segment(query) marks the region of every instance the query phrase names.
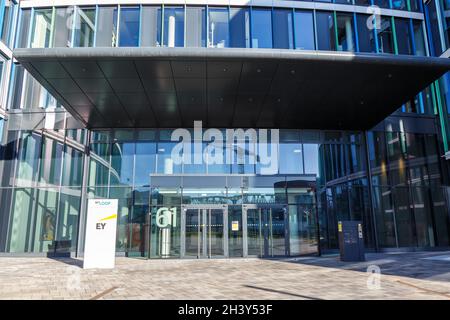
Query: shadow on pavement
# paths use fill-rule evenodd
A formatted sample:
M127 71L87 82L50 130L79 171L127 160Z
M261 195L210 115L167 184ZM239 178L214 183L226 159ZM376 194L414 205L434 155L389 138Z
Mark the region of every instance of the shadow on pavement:
M362 262L341 262L339 255L317 257L301 257L281 260L284 262L314 266L361 272L368 272L368 266L376 266L380 268L381 274L399 276L426 280L450 282L450 251L441 252L416 252L394 253L366 253L366 261Z

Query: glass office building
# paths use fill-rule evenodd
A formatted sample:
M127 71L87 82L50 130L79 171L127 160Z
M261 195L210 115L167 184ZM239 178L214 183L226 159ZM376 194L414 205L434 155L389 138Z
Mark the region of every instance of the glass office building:
M442 0L345 0L301 1L253 1L246 6L240 1L195 1L187 5L174 1L100 1L72 1L0 0L0 255L83 255L88 199L119 199L116 253L121 256L157 258L280 257L331 252L338 249L338 220L362 220L366 248L370 251L443 249L450 247L450 200L449 145L450 79L446 72L450 69L449 2ZM215 139L206 134L198 138L194 132L194 121L202 121L203 128L225 138L230 130L242 130L214 151L214 157L233 158L231 162L203 161L203 152ZM187 129L200 149L179 149L179 139L173 139L180 128ZM268 164L257 152L266 147L275 162ZM266 129L270 137L266 142L251 140ZM170 221L161 221L161 213L169 213ZM182 161L173 161L174 149ZM264 169L273 164L269 175Z

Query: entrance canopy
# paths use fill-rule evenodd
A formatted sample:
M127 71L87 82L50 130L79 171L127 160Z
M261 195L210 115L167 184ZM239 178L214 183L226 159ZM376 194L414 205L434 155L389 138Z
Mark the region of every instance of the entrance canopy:
M411 56L265 49L205 48L28 48L14 50L14 57L75 117L84 123L88 128L141 127L193 127L193 120L203 120L203 127L230 127L326 129L368 130L393 112L450 69L449 59Z

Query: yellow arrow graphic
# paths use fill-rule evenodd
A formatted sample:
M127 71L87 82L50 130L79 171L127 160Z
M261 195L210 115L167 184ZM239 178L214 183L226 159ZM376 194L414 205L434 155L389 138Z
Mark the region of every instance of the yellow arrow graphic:
M106 217L100 220L101 221L109 220L112 219L117 218L117 214L113 214L113 215Z

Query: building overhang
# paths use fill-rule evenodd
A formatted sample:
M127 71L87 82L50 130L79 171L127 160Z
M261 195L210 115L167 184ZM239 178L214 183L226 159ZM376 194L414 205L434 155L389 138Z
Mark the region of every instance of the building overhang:
M166 127L193 127L193 120L202 120L204 127L239 127L361 130L370 129L448 71L450 67L449 59L415 56L265 49L205 48L28 48L14 50L14 57L75 117L89 128Z

